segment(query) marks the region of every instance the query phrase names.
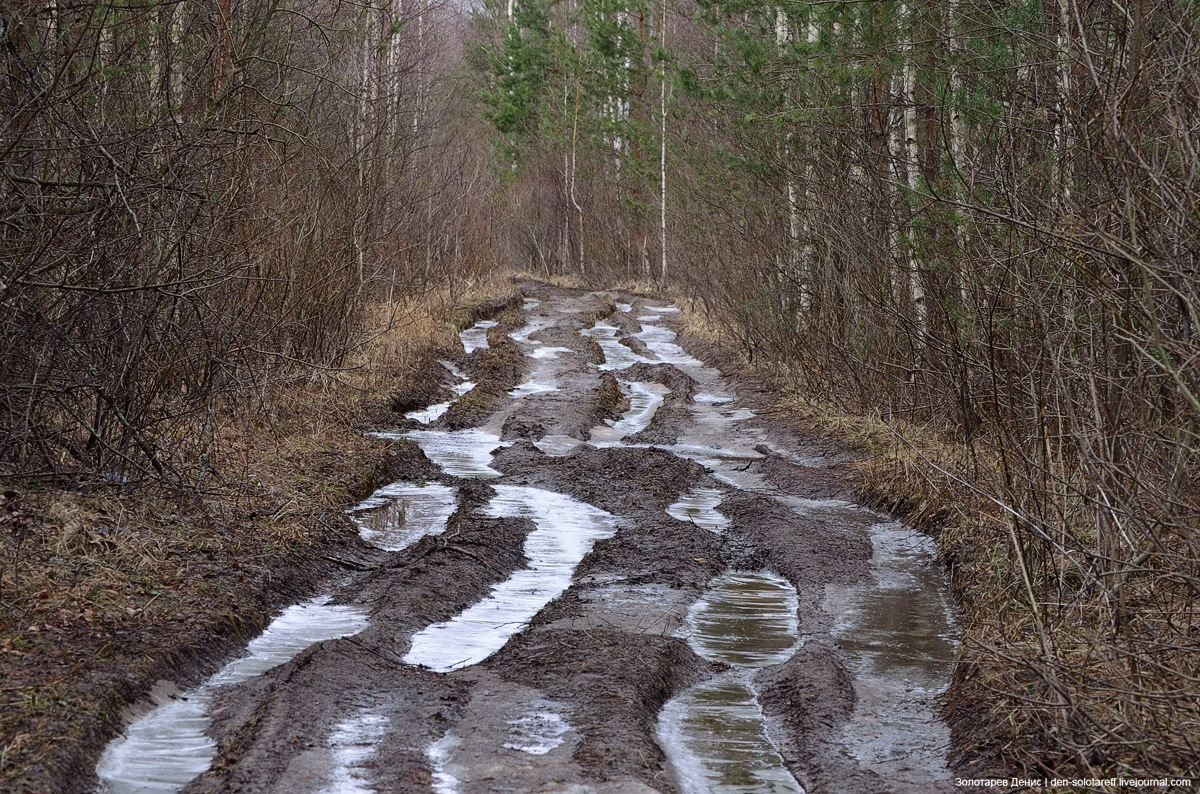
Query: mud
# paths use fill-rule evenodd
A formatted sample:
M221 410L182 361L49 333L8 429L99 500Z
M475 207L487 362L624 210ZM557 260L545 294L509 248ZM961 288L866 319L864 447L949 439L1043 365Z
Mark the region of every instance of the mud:
M638 296L575 292L521 283L523 313L507 304L481 345L451 362L477 386L422 423L396 412L381 432L396 445L351 510L362 531L348 542L344 575L325 582L330 604L351 607L370 621L358 634L315 644L273 670L214 692L210 714L216 760L185 792L670 792L704 790L662 738L701 708L681 696L737 685L751 706L727 711L760 721L762 779L781 781L779 791L935 791L946 787L944 750L927 742L916 749L924 758L902 771L875 757L891 731L888 713L869 712L875 733L857 744L845 732L862 731L864 689L878 669L870 642L939 658L924 671L922 698L935 700L954 641L943 626L900 620L901 631L937 635L909 646L888 627L855 623L849 602L869 604L872 593L928 592L937 577L891 586L885 570L893 558L929 574L921 548L881 555L873 545L874 515L843 504L851 485L840 466L844 451L796 426L768 419L769 395L704 363L704 352L673 336L671 307ZM730 620L755 621L760 610L774 634L765 650L709 652L692 634L719 634ZM753 586L785 594L758 610L755 593L727 593L737 608L697 607L703 594ZM490 620L499 628L479 647L461 638L461 625L480 630ZM427 403L443 400L456 379L444 367ZM935 721L903 729L938 735Z

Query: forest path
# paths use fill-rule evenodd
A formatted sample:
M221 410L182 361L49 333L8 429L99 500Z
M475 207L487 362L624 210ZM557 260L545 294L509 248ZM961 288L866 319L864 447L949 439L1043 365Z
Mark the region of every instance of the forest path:
M399 428L380 433L399 442L392 454L394 482L351 511L364 538L355 568L325 599L288 611L295 625L271 625L256 651L262 657L148 713L108 748L99 768L103 790L217 792L900 792L953 791L945 761L949 738L934 705L949 680L956 640L954 612L927 538L848 502L843 455L828 443L767 415L766 395L688 354L675 340L673 307L631 296L578 292L525 282L524 327L509 330L484 324L463 334L466 355L446 368L447 403L409 414Z

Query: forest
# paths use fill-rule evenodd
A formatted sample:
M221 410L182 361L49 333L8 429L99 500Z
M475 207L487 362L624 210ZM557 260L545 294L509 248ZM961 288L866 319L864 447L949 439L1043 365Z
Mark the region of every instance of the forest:
M417 321L412 307L514 274L595 289L635 289L679 301L696 329L776 385L813 424L866 450L861 498L935 534L965 626L948 705L958 767L1005 774L1190 775L1200 772L1200 337L1200 8L1187 0L432 0L12 0L0 12L0 307L0 474L8 498L56 489L162 494L195 505L236 479L224 428L272 417L284 400L351 381L379 336ZM0 600L17 609L27 540L10 520Z

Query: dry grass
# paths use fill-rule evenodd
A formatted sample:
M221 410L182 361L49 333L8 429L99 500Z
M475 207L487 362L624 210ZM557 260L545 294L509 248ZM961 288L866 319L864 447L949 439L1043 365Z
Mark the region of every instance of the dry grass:
M1188 583L1151 575L1126 579L1120 593L1129 624L1114 637L1111 585L1096 587L1085 574L1099 565L1088 553L1095 545L1095 530L1086 509L1063 498L1062 522L1052 530L1055 538L1073 538L1072 546L1047 543L1007 507L999 441L984 434L970 446L943 430L846 410L812 397L803 375L776 362L755 362L756 370L780 390L782 406L815 428L844 439L861 452L854 463L859 499L934 534L963 614L964 641L954 678L947 717L955 734L954 759L960 770L974 775L1191 776L1200 771L1200 711L1195 700L1199 619ZM738 348L738 333L694 303L680 300L686 332L735 352Z
M214 416L207 468L199 490L183 491L151 486L23 489L0 496L0 669L0 790L39 792L58 789L63 781L88 772L77 765L102 741L120 705L172 662L180 645L206 648L222 634L235 641L266 619L282 588L301 587L322 570L326 546L349 528L340 512L371 485L385 444L355 429L364 406L384 399L409 379L420 378L431 356L459 350L455 332L470 322L476 306L512 292L510 279L497 275L374 307L369 336L347 368L273 388Z

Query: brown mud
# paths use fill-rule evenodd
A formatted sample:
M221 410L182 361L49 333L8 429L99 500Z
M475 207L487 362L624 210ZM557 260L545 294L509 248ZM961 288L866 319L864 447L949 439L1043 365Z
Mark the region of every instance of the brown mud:
M354 636L319 643L264 674L218 693L209 730L219 750L212 768L185 788L186 792L321 792L348 774L358 789L377 792L484 791L677 792L684 786L655 735L660 708L687 688L729 668L699 658L683 635L689 609L712 579L725 571L773 571L797 591L800 646L791 659L756 673L757 698L790 772L808 792L949 791L947 778L895 786L849 756L836 738L855 710L855 682L845 654L831 635L833 618L824 607L828 587L859 586L870 579L872 540L830 514L804 515L777 498L848 499L852 489L843 448L773 414L770 394L758 383L726 373L720 387L757 416L723 420L752 430L763 442L736 462L736 473L763 484L745 491L665 446L707 439L695 428L696 396L713 387L676 365L639 363L610 375L597 370L598 345L579 333L598 317L623 330L621 341L637 354L653 357L636 333L639 308L628 314L613 309L613 296L521 283L520 293L542 304L524 315L545 323L523 343L508 336L523 323L511 301L488 336L489 347L455 361L478 386L423 429L435 432L485 427L504 439L489 464L501 476L484 480L450 476L411 441L395 441L370 484L440 482L457 488L457 504L445 530L394 553L381 551L352 535L341 539L340 565L314 572L336 604L356 605L369 613L370 626ZM558 493L611 514L615 531L595 543L573 571L570 587L544 606L495 653L480 662L443 673L404 663L416 633L460 614L529 562L523 545L537 523L527 518L487 518L487 507L501 486ZM590 430L631 407L619 383L659 383L670 389L648 426L615 445L587 445ZM667 508L696 487L718 490L729 528L720 534L668 515ZM346 755L345 727L357 715L374 729ZM581 442L564 454L548 454L533 443L550 437ZM508 393L536 373L544 390L517 398ZM526 724L538 724L539 739L520 738ZM417 427L392 414L389 430ZM425 402L446 399L441 389L430 389ZM646 306L643 297L621 296L616 300ZM419 407L413 394L404 397L403 408Z

